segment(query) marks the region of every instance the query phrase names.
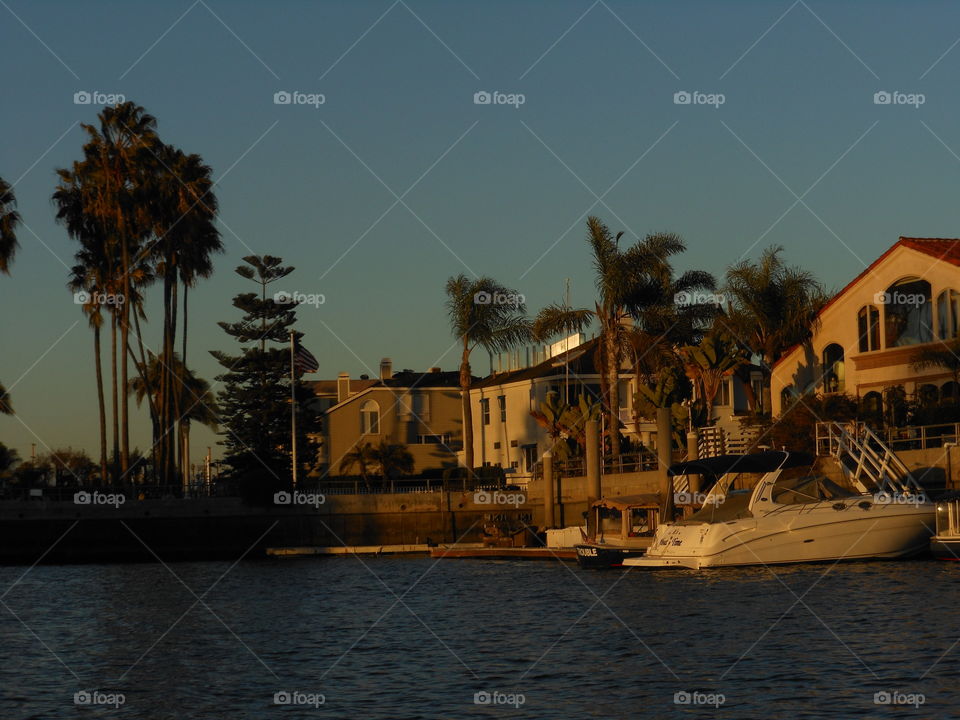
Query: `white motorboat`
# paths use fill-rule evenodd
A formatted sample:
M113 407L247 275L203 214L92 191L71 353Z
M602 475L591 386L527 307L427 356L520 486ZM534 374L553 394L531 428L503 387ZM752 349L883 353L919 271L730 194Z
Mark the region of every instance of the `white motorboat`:
M745 455L728 455L681 463L670 468L670 476L697 475L716 481L705 505L686 519L660 525L645 556L624 559L623 566L649 568L734 566L907 557L927 551L934 526L935 506L896 455L863 424L822 423L818 425L817 447L824 457L785 451L769 451Z

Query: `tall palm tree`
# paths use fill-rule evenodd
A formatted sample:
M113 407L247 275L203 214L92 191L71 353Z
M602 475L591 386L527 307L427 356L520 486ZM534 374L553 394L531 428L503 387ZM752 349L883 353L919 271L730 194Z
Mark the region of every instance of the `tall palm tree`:
M587 219L587 240L592 252L598 298L593 309L577 309L552 305L541 311L534 322L534 334L539 339L545 339L558 333L581 330L595 320L600 328L599 358L602 369L603 393L612 454L620 455L619 380L625 357L631 356L635 368L653 349L664 347L696 331L699 319L706 312L696 303L676 305L677 294L714 288L714 279L703 271L689 271L676 278L669 259L687 248L680 237L671 233L650 234L625 249L618 247L623 231L615 236L599 218L592 216ZM643 333L642 352L636 352L637 342L631 335L636 332Z
M16 200L11 186L0 177L0 273L9 274L9 268L18 247L16 232L17 226L20 222L20 217L16 209ZM0 414L13 414L12 404L9 395L4 387L0 384Z
M490 353L499 353L520 345L531 337L531 330L522 295L489 277L470 278L462 274L448 279L445 290L447 295L446 308L452 332L459 342L461 349L461 359L459 373L462 406L465 467L472 476L474 465L473 430L472 409L469 396L472 379L470 360L472 351L478 346Z
M9 267L19 246L17 241L16 230L21 220L20 216L16 209L16 199L12 187L0 177L0 273L9 274Z
M787 266L781 258L783 247L773 246L764 250L758 262L744 260L727 269L724 292L730 305L729 316L725 322L732 333L743 342L754 355L760 358L763 377L762 411L769 413L772 407L770 378L773 366L787 349L810 338L816 323L816 315L828 299L823 288L811 273L800 268Z

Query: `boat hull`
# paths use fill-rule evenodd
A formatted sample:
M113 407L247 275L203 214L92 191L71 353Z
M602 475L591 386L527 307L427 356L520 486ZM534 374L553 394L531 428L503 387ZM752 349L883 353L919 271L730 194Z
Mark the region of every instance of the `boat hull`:
M601 569L622 567L626 559L641 557L645 554L645 548L631 548L585 543L575 546L577 561L581 567L593 569Z
M928 503L909 505L886 505L863 502L846 504L839 510L837 502L780 507L766 515L713 524L702 523L672 524L660 527L651 547L644 558L624 561L624 567L702 567L762 565L910 557L924 553L928 550L934 521L934 507Z

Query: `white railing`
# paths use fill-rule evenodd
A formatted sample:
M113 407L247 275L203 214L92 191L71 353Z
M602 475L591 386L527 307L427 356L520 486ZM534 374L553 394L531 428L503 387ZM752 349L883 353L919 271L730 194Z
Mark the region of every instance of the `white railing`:
M924 491L895 452L863 423L853 422L843 424L835 422L818 422L816 426L816 442L817 454L834 456L849 479L861 492L886 492L898 495L925 496Z

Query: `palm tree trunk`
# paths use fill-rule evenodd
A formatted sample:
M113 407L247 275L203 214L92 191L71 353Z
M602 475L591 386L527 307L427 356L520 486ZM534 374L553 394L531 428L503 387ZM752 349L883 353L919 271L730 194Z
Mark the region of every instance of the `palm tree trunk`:
M764 414L772 413L772 387L771 389L773 359L770 355L764 358L766 366L763 373L762 402L761 412Z
M615 328L607 327L605 341L607 353L608 410L609 424L608 431L610 435L611 447L611 454L615 459L620 456L619 407L619 364L616 349L616 340L614 336Z
M180 410L178 410L177 432L181 440L181 445L184 449L181 463L182 465L184 481L188 481L190 459L189 446L190 424L180 416ZM187 341L187 314L188 286L185 282L183 285L183 312L182 335L182 346L181 359L184 376L185 381L188 371L186 363ZM191 406L195 401L192 397L188 402Z
M100 456L101 484L107 483L107 447L106 414L101 357L101 332L99 326L94 326L94 344L97 388L99 416L100 448Z
M128 385L129 381L128 366L129 326L129 309L125 296L121 314L121 375L122 379L121 396L121 445L120 468L122 478L126 478L129 468L129 398ZM125 283L129 286L129 282Z
M111 368L112 390L111 404L112 410L112 436L113 440L112 453L111 483L115 484L119 478L117 474L119 463L119 447L118 380L117 353L118 338L117 315L115 311L111 313Z
M464 337L462 357L460 368L460 382L463 426L464 460L468 477L473 477L474 459L472 409L469 394L471 382L470 352L468 340Z

